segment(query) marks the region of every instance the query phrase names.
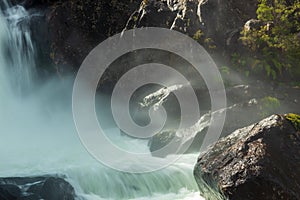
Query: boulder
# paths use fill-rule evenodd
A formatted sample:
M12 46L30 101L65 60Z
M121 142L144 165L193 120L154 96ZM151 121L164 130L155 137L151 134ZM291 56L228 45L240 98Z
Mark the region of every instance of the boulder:
M38 200L42 199L51 200L72 200L76 197L74 189L70 184L61 177L53 176L44 176L40 177L20 177L0 178L0 199L3 200Z
M19 199L17 198L21 195L21 191L19 187L15 185L9 184L1 184L0 187L0 199L5 200L10 200Z
M300 130L299 132L300 117L292 114L286 115L273 115L257 123L241 129L237 130L228 136L220 140L205 152L201 154L194 169L194 175L199 187L201 195L209 199L215 199L212 195L213 191L218 191L230 200L272 200L279 199L292 200L300 199Z
M74 189L69 183L62 179L60 178L50 177L46 179L40 191L40 196L45 199L53 199L53 200L57 199L70 200L74 199L75 194Z

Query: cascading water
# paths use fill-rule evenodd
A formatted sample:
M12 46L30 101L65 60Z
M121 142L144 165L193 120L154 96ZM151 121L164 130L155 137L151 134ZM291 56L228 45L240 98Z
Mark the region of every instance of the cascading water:
M21 6L17 6L9 7L9 3L4 0L4 7L8 6L4 11L3 16L6 19L7 23L6 31L8 31L8 34L6 34L6 47L5 57L3 60L7 66L11 66L6 68L7 73L12 74L14 78L10 80L11 84L15 91L19 93L24 92L28 92L29 89L32 88L35 74L35 53L33 44L31 38L30 31L29 27L30 17L25 9Z
M79 198L90 199L201 199L197 191L197 187L192 174L193 167L198 154L185 155L173 165L159 171L145 174L131 174L118 172L102 165L91 157L82 146L77 135L72 119L72 114L70 106L65 106L71 104L71 80L69 85L56 80L48 81L42 86L32 88L35 75L35 49L30 35L29 24L30 16L21 5L12 7L5 1L1 4L3 11L0 20L0 118L0 177L29 176L48 174L65 174L75 188ZM147 142L122 137L123 144L131 147L134 142L135 148L147 149ZM120 140L120 133L118 129L113 128L108 131L114 141Z

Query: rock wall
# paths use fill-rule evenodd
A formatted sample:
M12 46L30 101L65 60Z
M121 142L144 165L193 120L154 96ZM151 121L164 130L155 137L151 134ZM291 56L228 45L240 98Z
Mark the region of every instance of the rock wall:
M110 36L122 31L130 15L139 3L139 0L112 1L108 0L102 1L95 1L89 0L85 1L77 0L71 0L59 3L52 5L49 12L47 15L48 25L48 29L50 33L50 43L51 47L50 57L59 68L58 69L60 73L64 73L66 71L76 72L83 60L92 49L101 42Z
M241 31L246 21L256 16L257 0L246 1L228 0L230 1L212 0L148 0L143 2L138 10L133 13L125 28L130 29L136 27L147 27L149 26L162 27L180 31L192 37L200 42L208 50L220 59L222 56L230 55L231 52L242 46L238 40Z
M230 52L240 48L242 46L238 40L240 31L246 21L256 16L255 12L257 4L257 0L243 1L231 0L227 1L213 0L122 0L115 0L111 1L107 0L96 1L70 0L65 1L47 0L28 0L24 1L14 0L15 3L22 3L28 10L37 8L44 11L44 17L39 18L39 23L33 22L34 35L37 39L37 43L42 45L44 60L50 57L56 67L56 71L60 74L71 72L76 72L83 60L91 49L110 36L120 32L124 29L130 29L136 27L144 27L151 26L167 28L180 31L192 37L198 41L220 61L226 60L226 56L231 54Z

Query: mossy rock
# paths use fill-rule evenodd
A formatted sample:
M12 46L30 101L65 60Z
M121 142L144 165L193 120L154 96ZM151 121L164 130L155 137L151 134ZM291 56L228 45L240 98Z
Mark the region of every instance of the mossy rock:
M297 131L300 131L300 115L295 114L291 113L288 114L287 115L286 113L285 118L291 122L293 124Z

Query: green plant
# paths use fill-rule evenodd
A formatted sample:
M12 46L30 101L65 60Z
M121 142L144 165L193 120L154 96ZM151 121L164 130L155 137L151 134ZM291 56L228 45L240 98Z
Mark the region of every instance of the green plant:
M205 38L204 42L205 46L206 46L210 49L216 49L217 47L213 39L208 37L209 38Z
M281 105L279 100L277 98L268 96L262 99L261 100L261 104L260 108L261 112L261 116L265 117L275 112L277 112Z
M137 16L133 16L133 21L136 22L138 21L138 17Z
M229 75L230 73L230 68L226 66L222 66L220 69L220 70L222 74L226 74Z
M204 34L203 33L201 30L199 30L193 35L193 39L197 41L198 42L200 42Z
M300 1L298 0L291 1L277 0L259 0L257 12L257 17L260 23L259 27L243 30L241 39L245 45L249 47L250 51L255 52L255 62L252 63L252 68L260 68L265 71L268 77L275 79L287 73L296 77L300 74Z
M295 114L291 113L290 113L286 115L285 114L285 118L291 122L293 124L297 131L300 131L300 115Z

